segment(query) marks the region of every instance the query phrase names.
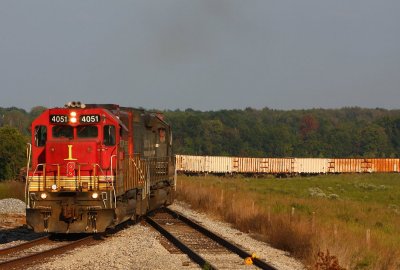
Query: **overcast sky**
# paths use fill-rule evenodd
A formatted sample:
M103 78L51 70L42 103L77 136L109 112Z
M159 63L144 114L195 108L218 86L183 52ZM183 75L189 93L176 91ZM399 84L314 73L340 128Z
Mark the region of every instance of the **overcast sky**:
M127 106L162 109L181 109L214 110L251 107L256 108L292 109L307 108L336 108L345 106L378 107L391 109L400 107L400 0L394 0L224 0L168 0L116 1L103 0L36 1L0 0L0 107L16 106L28 110L37 105L50 107L59 106L75 99L87 103L114 103Z

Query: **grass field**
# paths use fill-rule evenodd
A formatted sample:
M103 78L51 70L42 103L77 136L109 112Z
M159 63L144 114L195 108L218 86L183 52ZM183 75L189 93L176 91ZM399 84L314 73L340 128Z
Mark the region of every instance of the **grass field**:
M200 176L196 177L178 176L178 199L188 202L193 208L205 211L231 223L239 229L250 232L274 246L288 251L300 259L310 268L314 268L319 259L317 255L319 251L333 255L337 258L340 266L350 269L400 269L400 174L350 174L346 175L326 175L307 177L279 178L270 177L262 178Z
M24 201L24 197L25 183L21 182L13 181L2 181L4 182L0 182L0 199L9 198L16 198Z

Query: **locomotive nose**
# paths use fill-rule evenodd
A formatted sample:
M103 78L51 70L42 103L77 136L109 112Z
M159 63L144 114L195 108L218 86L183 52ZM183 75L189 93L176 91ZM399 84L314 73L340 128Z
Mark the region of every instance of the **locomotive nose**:
M49 141L46 148L46 158L48 163L59 164L69 164L73 163L86 164L90 164L99 163L98 151L96 151L97 147L97 142L95 141L75 142L77 141L72 142L64 141L66 142Z

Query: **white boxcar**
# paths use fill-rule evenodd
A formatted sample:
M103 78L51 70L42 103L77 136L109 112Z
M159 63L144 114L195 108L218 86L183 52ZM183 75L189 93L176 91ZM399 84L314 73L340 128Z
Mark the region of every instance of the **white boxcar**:
M328 173L329 159L321 158L295 158L294 161L294 172L300 174L323 174Z
M196 173L232 173L232 157L214 156L203 156L181 155L176 155L176 170L181 172Z
M206 167L205 157L203 156L180 155L176 155L176 169L177 171L186 172L200 173L205 171Z
M268 173L275 174L291 174L295 172L294 169L294 158L268 158Z
M258 158L238 157L234 157L233 160L233 172L238 173L252 173L275 174L292 174L294 171L294 158Z
M233 172L238 173L259 173L260 171L260 159L258 158L238 157L234 157L233 160Z
M232 157L216 156L205 156L205 172L210 173L232 173L232 167L233 159Z

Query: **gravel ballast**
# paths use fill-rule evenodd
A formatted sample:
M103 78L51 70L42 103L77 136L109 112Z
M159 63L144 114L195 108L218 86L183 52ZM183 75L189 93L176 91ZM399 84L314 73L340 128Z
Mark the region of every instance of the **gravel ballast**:
M44 264L29 268L30 270L45 269L185 269L189 270L194 269L201 269L185 255L177 253L169 253L160 243L158 233L149 227L144 226L140 224L136 224L115 234L96 245L76 249L65 254L51 259ZM196 221L232 242L239 244L250 253L255 252L258 257L274 265L277 269L290 270L306 269L301 263L290 257L287 253L273 248L262 242L255 240L248 235L232 228L229 224L213 220L205 215L189 209L182 203L176 202L170 208L183 214ZM239 268L243 269L243 265Z
M25 212L26 206L24 202L18 199L11 198L8 198L0 200L0 214L25 214Z

